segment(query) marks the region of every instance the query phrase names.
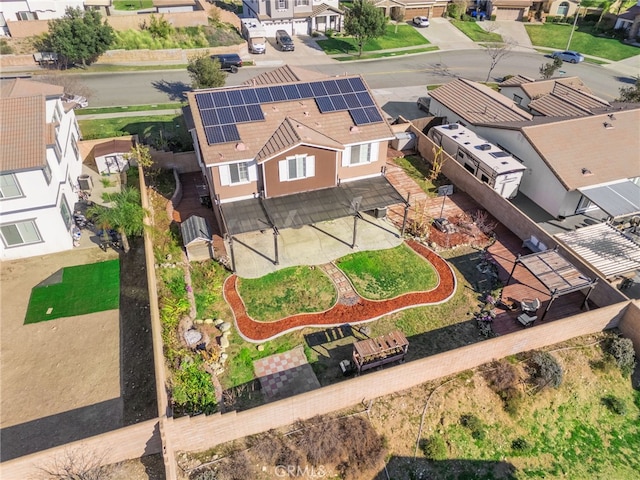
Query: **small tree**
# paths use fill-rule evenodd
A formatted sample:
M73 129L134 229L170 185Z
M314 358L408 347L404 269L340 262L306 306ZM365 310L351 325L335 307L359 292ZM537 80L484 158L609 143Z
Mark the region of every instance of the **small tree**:
M624 102L640 102L640 76L637 76L635 82L633 86L626 87L622 87L619 89L620 95L617 101Z
M78 449L74 449L66 450L57 456L46 465L38 468L39 472L34 476L34 480L107 480L113 472L112 466L103 464L105 455L91 451Z
M72 64L80 63L85 67L93 62L110 47L114 39L114 30L108 23L102 21L102 15L96 10L83 11L79 8L68 8L62 18L49 20L49 29L39 43L38 48L45 48L57 54L60 62L65 68Z
M636 365L635 356L635 352L632 340L628 338L616 337L611 339L606 348L607 352L613 357L616 363L621 370L624 376L628 376L632 373Z
M153 160L151 156L149 147L146 145L142 145L136 142L136 145L132 147L130 151L124 154L124 158L129 161L133 160L145 170L150 168L153 164Z
M174 29L170 23L165 19L163 15L159 17L151 14L150 20L150 24L148 28L149 32L153 38L159 38L166 39L173 33Z
M555 388L557 388L562 384L564 372L560 364L554 356L547 352L535 352L530 360L531 378L540 391L548 386Z
M406 13L406 12L405 8L401 7L395 7L391 9L391 13L390 15L391 19L395 22L395 28L394 33L398 34L397 33L398 29L398 25L399 23L404 21Z
M187 70L192 80L192 87L195 89L220 87L225 85L227 73L221 70L219 61L205 54L196 56L190 58L188 63Z
M385 32L385 28L387 20L382 11L369 0L355 0L351 9L346 11L344 23L344 27L346 34L354 37L358 46L358 55L361 56L364 44L371 39L383 36Z
M490 65L487 76L486 82L490 82L489 81L493 70L500 61L509 56L512 50L512 45L510 42L502 43L495 42L484 45L485 49L484 50L490 58Z
M438 147L434 146L432 150L434 156L429 174L427 178L432 183L436 181L440 174L442 170L444 164L447 158L444 154L444 150L442 146Z
M556 56L551 63L542 64L539 70L540 74L543 79L548 79L552 77L555 73L562 65L562 59Z

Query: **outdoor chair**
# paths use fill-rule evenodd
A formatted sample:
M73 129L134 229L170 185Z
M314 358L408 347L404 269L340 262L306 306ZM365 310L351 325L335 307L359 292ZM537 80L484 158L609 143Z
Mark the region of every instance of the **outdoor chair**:
M532 326L535 321L537 318L537 316L531 316L525 313L523 313L517 317L517 320L526 328Z
M535 314L542 304L538 298L532 299L525 298L521 300L521 310L525 313L531 313Z

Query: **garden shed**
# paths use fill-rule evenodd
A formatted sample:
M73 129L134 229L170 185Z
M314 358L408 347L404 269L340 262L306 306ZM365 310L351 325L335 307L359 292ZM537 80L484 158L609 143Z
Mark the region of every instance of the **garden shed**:
M189 261L200 261L213 259L214 255L212 239L212 231L208 222L205 218L197 215L193 215L181 223L181 231L183 242Z

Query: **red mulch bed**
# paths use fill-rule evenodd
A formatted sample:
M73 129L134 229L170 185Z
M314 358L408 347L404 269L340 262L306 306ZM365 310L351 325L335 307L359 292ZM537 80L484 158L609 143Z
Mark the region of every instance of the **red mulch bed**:
M353 324L370 320L407 308L443 302L449 298L455 291L456 281L454 273L444 259L423 245L414 241L407 241L407 245L426 259L433 265L439 276L439 283L434 289L429 291L408 293L389 300L375 301L360 298L356 304L350 306L338 304L326 311L318 313L293 315L274 322L258 322L248 316L243 302L236 289L237 275L231 275L224 284L224 295L234 314L237 327L241 335L250 342L262 342L292 330L308 326L336 326L346 324Z

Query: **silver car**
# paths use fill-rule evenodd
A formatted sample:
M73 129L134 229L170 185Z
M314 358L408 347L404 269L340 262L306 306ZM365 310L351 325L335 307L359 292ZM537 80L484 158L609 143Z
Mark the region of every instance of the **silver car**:
M584 56L576 51L556 51L551 54L551 58L560 58L562 61L571 63L576 64L584 61Z
M412 21L415 26L420 27L428 27L429 25L429 21L427 17L425 16L415 16Z

